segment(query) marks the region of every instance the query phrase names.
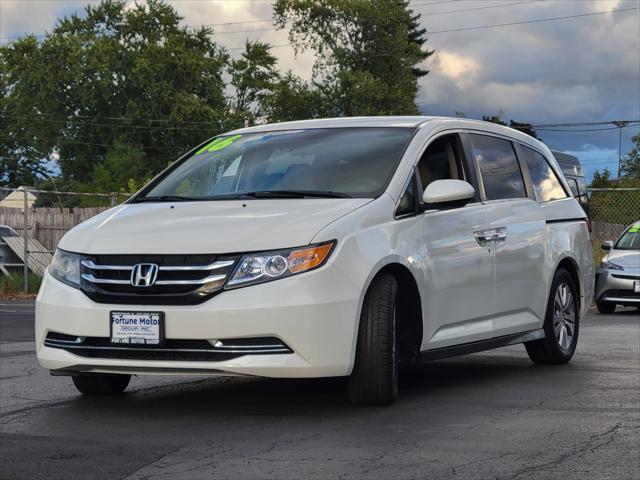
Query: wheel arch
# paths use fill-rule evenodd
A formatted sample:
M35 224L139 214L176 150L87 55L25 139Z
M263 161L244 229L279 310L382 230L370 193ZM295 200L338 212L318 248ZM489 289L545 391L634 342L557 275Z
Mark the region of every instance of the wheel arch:
M359 330L364 300L374 281L382 274L392 274L398 283L398 306L397 317L399 328L400 358L413 358L420 352L423 334L422 303L417 281L414 275L407 266L397 261L391 261L380 266L372 274L364 289L360 305L357 325Z
M579 301L578 309L581 313L583 308L585 297L584 283L581 274L580 267L577 261L573 258L569 256L561 258L554 271L554 276L562 268L568 271L572 278L578 290L579 294L578 303ZM554 281L552 276L549 288L551 288L551 283Z

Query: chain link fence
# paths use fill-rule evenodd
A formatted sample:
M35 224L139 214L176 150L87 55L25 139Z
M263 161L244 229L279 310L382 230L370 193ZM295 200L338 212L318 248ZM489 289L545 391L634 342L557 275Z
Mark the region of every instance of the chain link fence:
M74 226L124 201L129 194L117 193L106 194L77 192L60 192L24 187L13 189L0 187L0 294L25 293L33 293L37 292L44 271L50 262L56 247L63 235Z
M592 223L594 244L598 245L602 242L608 240L615 240L624 230L629 225L640 220L640 188L593 188L589 190L589 212Z
M74 226L124 201L129 194L117 193L106 194L69 192L57 192L27 188L9 189L0 187L0 294L16 292L35 293L39 287L41 278L62 236ZM640 188L589 188L589 213L592 221L594 252L596 263L601 256L600 243L607 240L615 240L628 225L640 219Z

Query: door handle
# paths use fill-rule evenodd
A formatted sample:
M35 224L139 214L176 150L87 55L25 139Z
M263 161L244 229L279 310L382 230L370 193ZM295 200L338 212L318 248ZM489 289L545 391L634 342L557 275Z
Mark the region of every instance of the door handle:
M508 235L505 227L501 227L496 229L495 228L494 241L497 243L506 241Z
M492 245L491 230L480 230L482 231L478 231L474 232L474 235L477 242L480 246L485 247L491 247Z
M476 231L474 233L476 240L480 246L487 247L494 246L499 243L504 242L508 236L507 232L505 227Z

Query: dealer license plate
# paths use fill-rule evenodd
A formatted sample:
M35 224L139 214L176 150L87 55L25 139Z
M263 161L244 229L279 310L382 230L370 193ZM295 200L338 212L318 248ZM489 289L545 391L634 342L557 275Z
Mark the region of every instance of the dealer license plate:
M161 343L164 337L163 326L163 312L136 312L114 311L110 313L111 336L111 342L115 344L136 345L157 345Z
M634 281L634 293L640 293L640 281Z

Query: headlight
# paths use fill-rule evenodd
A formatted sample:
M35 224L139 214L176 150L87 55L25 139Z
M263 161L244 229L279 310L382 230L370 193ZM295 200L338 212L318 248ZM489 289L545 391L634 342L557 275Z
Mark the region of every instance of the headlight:
M243 256L225 288L229 289L283 278L317 268L323 265L334 247L334 241L308 247L252 254Z
M50 274L58 280L66 284L75 288L79 288L80 280L80 255L57 249L48 268Z
M624 270L623 266L618 265L607 260L603 260L600 265L601 268L611 270Z

